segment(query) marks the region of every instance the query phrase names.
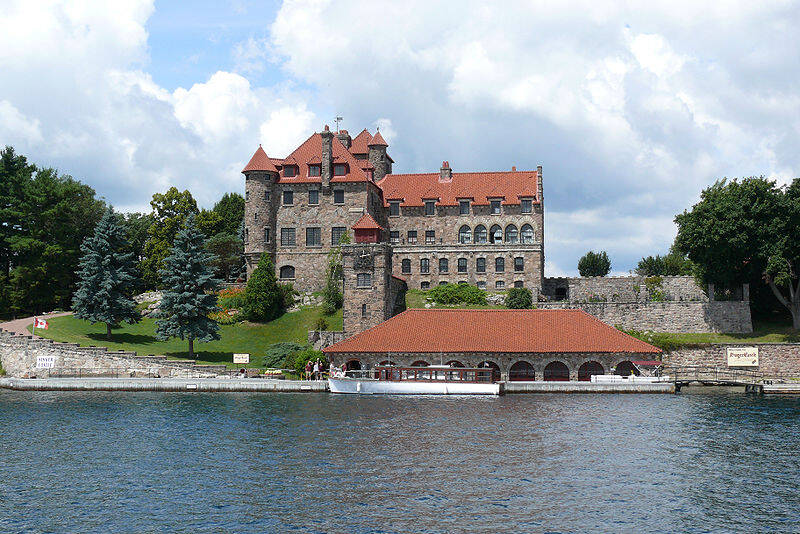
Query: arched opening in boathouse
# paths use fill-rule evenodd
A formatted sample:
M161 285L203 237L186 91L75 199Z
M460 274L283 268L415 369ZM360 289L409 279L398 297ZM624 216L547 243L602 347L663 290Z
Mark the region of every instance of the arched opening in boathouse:
M551 361L544 369L544 381L569 381L570 378L569 373L569 369L566 364L560 361Z
M494 381L500 381L501 373L499 365L495 362L488 360L486 360L477 365L478 368L492 368L492 376Z
M625 377L633 375L634 376L639 376L640 374L639 370L636 368L630 360L626 360L617 364L615 368L615 374L621 376Z
M512 365L509 371L509 381L535 381L535 371L532 364L526 361L518 361Z
M584 363L579 367L578 372L578 381L590 381L592 375L601 375L606 373L603 367L599 362L595 361L589 361Z
M346 370L349 371L354 371L361 370L362 368L361 362L357 359L351 359L346 362Z

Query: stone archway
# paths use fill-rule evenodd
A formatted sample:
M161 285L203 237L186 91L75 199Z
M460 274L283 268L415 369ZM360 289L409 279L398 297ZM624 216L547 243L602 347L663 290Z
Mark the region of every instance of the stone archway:
M390 360L384 360L379 363L379 366L395 366L397 365L394 361Z
M463 363L457 360L451 360L447 362L446 361L446 365L453 368L462 368L466 367Z
M590 381L592 375L601 375L606 373L603 367L599 362L595 361L587 361L580 366L578 370L578 381Z
M632 375L637 376L641 375L639 371L633 364L630 360L625 360L617 364L615 368L615 374L617 375L626 377Z
M570 376L569 369L566 364L560 361L552 361L545 366L543 375L544 381L570 381Z
M346 370L349 371L353 371L362 370L362 366L360 360L356 359L351 359L346 362Z
M511 366L509 372L509 381L535 381L535 371L533 365L526 361L518 361Z
M423 360L416 360L418 361L414 361L411 365L411 367L428 367L429 365L429 363Z
M489 360L485 360L478 364L478 368L492 368L492 379L495 381L499 381L501 377L501 373L499 365L495 362Z

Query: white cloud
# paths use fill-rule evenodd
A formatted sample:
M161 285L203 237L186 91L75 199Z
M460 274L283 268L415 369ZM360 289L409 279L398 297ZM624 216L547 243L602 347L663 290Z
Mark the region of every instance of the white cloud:
M275 110L270 113L269 117L260 127L260 140L266 152L273 157L285 157L307 138L310 132L314 130L316 116L306 108L305 104L299 104L292 106L286 106Z
M0 100L0 140L5 139L15 139L26 146L42 141L43 139L40 129L40 121L37 119L32 120L23 115L18 109L9 102L5 100Z

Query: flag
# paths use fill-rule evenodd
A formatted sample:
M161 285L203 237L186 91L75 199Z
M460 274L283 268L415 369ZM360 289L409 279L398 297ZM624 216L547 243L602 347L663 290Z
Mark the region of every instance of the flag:
M35 318L34 323L34 328L38 328L47 330L49 325L47 321L45 319Z

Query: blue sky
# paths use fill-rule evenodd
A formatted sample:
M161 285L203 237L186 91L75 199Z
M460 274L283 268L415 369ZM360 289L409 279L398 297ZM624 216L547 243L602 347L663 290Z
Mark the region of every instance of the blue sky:
M702 3L678 0L632 5L625 2L567 1L549 5L513 0L495 3L473 0L455 2L322 0L204 2L0 0L0 143L11 145L37 163L53 166L88 183L120 210L146 210L152 194L173 186L189 189L202 206L211 206L225 191L243 191L241 169L260 142L270 155L281 157L339 114L350 132L380 126L399 172L432 171L447 159L456 172L544 167L547 274L574 274L578 258L589 249L609 251L615 273L626 273L644 255L666 252L675 235L674 216L697 200L702 189L718 178L765 175L784 183L800 173L800 100L796 89L800 63L800 12L797 1Z

